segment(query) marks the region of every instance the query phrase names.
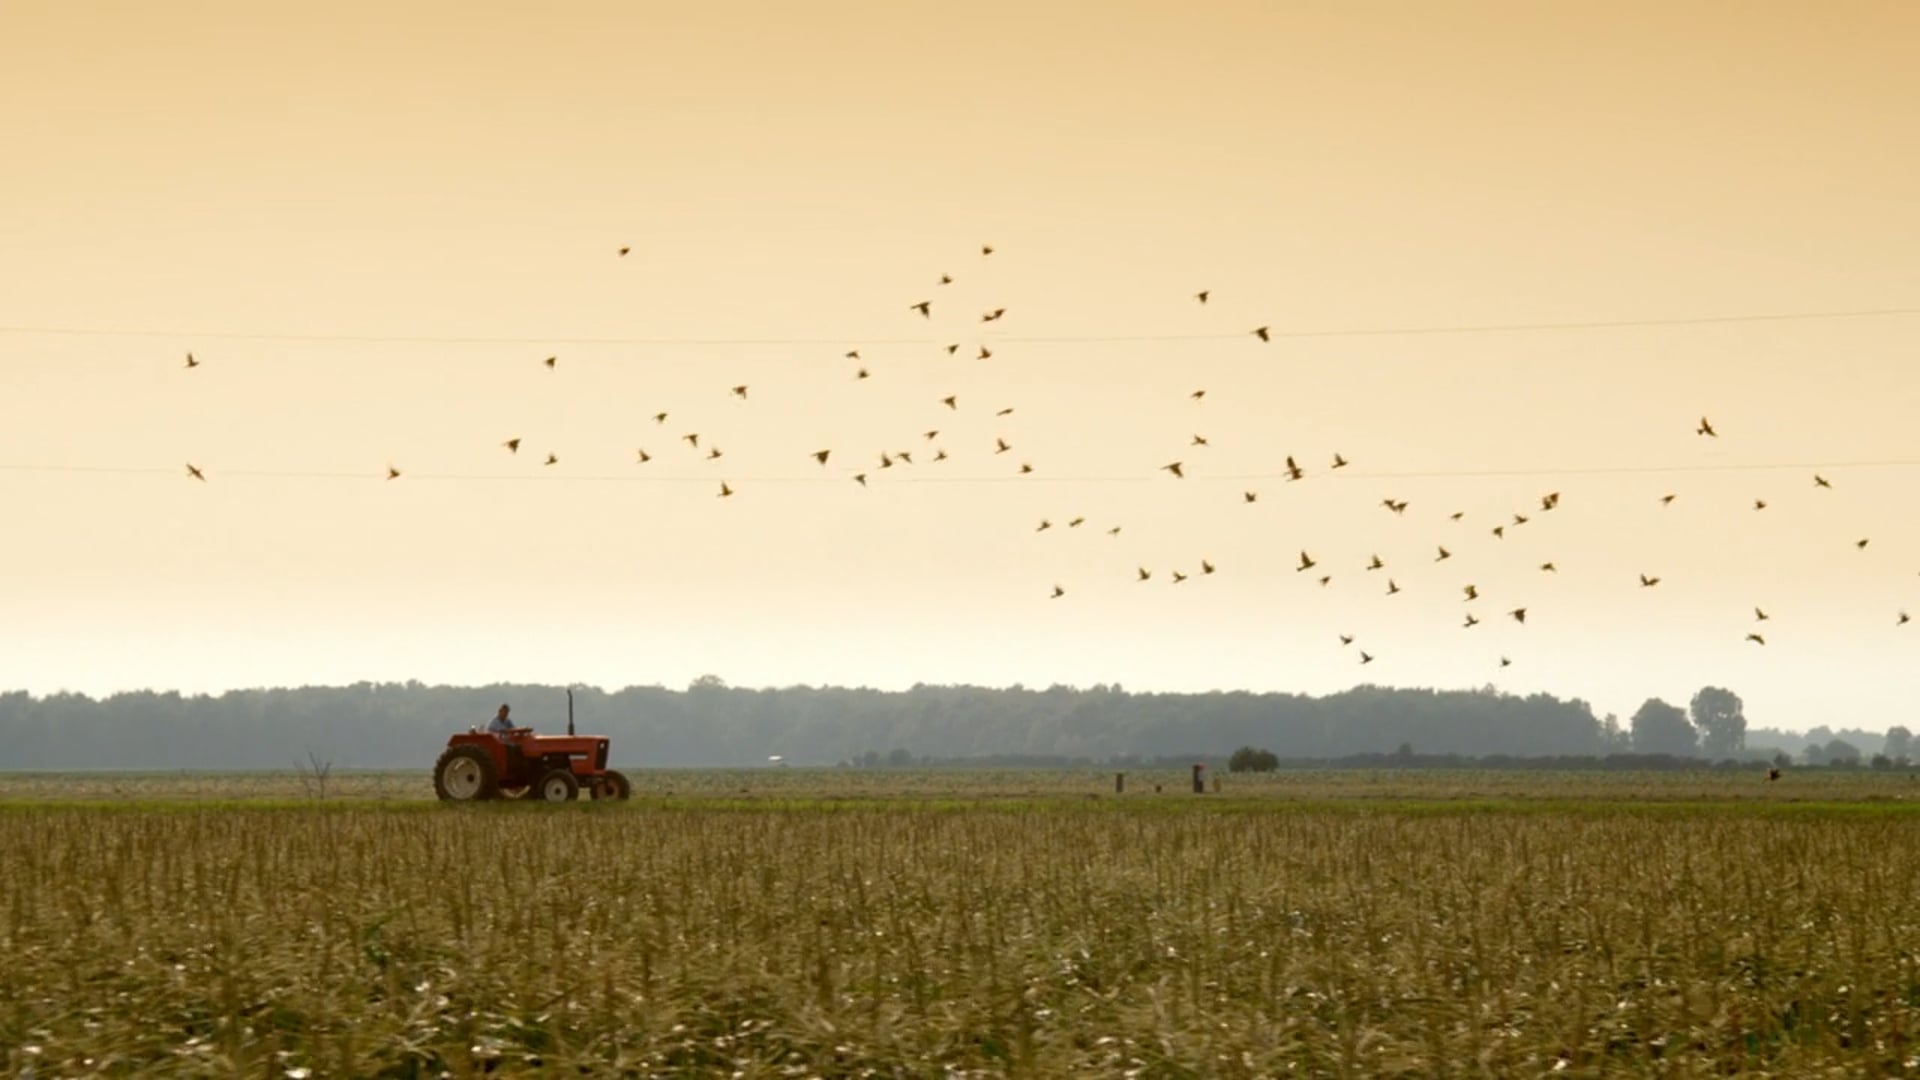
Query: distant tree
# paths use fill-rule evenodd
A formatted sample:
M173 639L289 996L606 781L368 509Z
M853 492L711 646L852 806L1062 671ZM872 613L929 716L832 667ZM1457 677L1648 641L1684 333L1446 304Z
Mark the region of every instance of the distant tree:
M1883 752L1891 759L1897 761L1910 755L1912 746L1912 732L1904 725L1894 725L1887 730Z
M1395 752L1395 756L1403 760L1413 758L1415 755L1414 747L1410 741L1404 741L1400 743Z
M1270 751L1259 749L1249 746L1244 746L1233 752L1228 761L1229 771L1234 773L1247 772L1269 772L1278 768L1278 757Z
M1824 749L1827 763L1833 765L1856 766L1861 762L1861 751L1851 743L1836 737L1829 742Z
M1743 704L1738 695L1727 689L1709 686L1701 688L1692 698L1689 708L1691 720L1698 733L1701 751L1707 756L1717 758L1730 757L1744 749L1747 723L1743 711Z
M1696 732L1682 709L1656 698L1650 698L1631 717L1631 742L1634 753L1643 754L1664 754L1678 756L1691 756L1697 752Z
M1631 748L1630 732L1622 728L1618 715L1610 712L1605 717L1601 726L1601 736L1603 748L1615 752L1625 752Z
M913 754L905 748L895 748L886 756L886 763L893 767L903 767L913 764Z
M1893 766L1895 762L1884 753L1875 753L1870 760L1871 767L1876 770L1890 770Z
M1773 766L1780 769L1784 769L1792 765L1792 759L1790 755L1784 751L1780 751L1775 754L1772 759Z

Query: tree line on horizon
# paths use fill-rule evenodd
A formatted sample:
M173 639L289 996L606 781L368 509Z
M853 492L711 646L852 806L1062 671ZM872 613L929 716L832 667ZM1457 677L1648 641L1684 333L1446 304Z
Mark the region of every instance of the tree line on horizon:
M1871 754L1902 762L1912 750L1908 729L1790 732L1749 729L1740 697L1726 688L1704 687L1684 706L1650 698L1627 721L1597 716L1584 700L1477 690L1400 689L1366 685L1324 696L1254 692L1131 693L1118 686L1026 688L917 685L905 691L823 687L737 688L708 675L680 691L656 686L574 690L577 730L611 737L613 761L635 767L798 765L896 766L935 763L1083 763L1224 760L1235 748L1255 747L1291 762L1422 758L1579 759L1628 754L1714 761L1862 762ZM145 691L108 695L0 693L0 770L194 770L285 769L310 758L346 768L428 768L450 734L486 725L500 703L510 704L516 721L546 734L566 731L566 699L563 687L513 684L466 687L364 682L348 686L238 690L211 696Z

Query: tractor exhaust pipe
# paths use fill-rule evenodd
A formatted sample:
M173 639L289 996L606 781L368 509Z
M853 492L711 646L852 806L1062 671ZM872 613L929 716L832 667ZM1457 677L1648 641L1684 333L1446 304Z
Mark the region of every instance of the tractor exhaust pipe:
M570 737L575 735L573 700L573 692L570 687L566 689L568 708L568 725L567 732Z

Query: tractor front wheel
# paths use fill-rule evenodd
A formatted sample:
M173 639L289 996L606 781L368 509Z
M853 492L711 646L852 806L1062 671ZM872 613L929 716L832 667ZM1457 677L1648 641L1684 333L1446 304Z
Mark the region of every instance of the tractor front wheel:
M604 800L616 800L623 801L629 799L631 794L631 785L627 778L620 772L613 770L607 770L593 782L591 789L592 798L597 801Z
M441 801L476 801L494 798L498 792L498 781L492 759L484 750L472 745L449 747L440 757L434 770L434 789Z
M548 802L563 802L575 800L579 794L579 783L570 771L562 768L555 768L546 772L527 794L529 799Z

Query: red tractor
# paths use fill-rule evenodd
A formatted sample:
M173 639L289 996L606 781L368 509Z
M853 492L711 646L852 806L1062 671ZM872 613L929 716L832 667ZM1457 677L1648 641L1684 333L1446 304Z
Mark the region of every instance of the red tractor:
M627 800L631 794L630 782L621 772L607 768L609 741L605 736L576 736L573 731L571 690L568 694L568 734L564 736L538 736L529 728L516 728L501 736L474 728L451 736L434 769L434 790L441 801L474 801L501 798L561 802L575 800L584 788L594 800Z

